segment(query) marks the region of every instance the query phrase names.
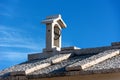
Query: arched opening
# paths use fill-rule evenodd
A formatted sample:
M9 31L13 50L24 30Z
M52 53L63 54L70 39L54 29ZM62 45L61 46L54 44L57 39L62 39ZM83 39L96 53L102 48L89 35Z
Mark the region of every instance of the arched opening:
M60 43L61 31L59 27L57 26L59 25L55 25L54 28L54 46L59 47L60 47Z

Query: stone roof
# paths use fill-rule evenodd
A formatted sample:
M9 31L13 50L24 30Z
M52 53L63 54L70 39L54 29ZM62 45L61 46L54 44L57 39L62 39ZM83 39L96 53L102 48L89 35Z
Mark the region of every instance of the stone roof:
M79 75L94 74L109 73L120 72L120 45L117 41L117 43L112 43L111 46L107 46L101 47L92 48L76 49L71 47L67 48L63 48L62 51L61 51L56 54L46 58L29 60L25 62L15 65L9 68L5 69L1 71L0 72L0 79L4 79L14 75L19 76L25 76L27 78L38 78L51 77L64 76Z

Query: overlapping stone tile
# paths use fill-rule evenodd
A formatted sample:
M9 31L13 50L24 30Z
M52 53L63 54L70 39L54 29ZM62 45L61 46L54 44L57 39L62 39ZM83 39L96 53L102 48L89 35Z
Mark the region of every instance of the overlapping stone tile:
M104 61L115 56L119 55L120 54L120 50L116 49L112 49L114 50L108 50L100 53L88 58L81 61L79 61L73 64L66 67L67 72L68 71L75 70L82 70L92 66L99 63Z
M55 64L67 59L73 54L71 53L67 54L62 54L58 57L52 60L52 64Z
M61 62L54 65L52 65L48 67L44 68L40 70L38 70L32 73L28 74L29 75L35 75L42 74L40 75L44 74L42 75L46 74L47 75L52 73L59 74L60 72L64 72L65 71L65 67L79 61L87 58L93 55L89 55L83 56L85 55L81 56L75 56Z
M0 76L6 73L8 73L12 72L12 74L17 74L17 72L21 73L21 71L24 75L24 73L27 74L28 74L37 70L50 66L51 64L55 64L67 59L71 56L71 53L66 53L68 54L58 54L52 57L42 60L38 60L30 61L20 64L13 66L4 70L0 72Z

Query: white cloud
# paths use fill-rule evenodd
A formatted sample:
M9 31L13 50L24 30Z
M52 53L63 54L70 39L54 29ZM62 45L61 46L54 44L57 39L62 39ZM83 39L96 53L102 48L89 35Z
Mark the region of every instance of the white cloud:
M36 53L38 53L40 50L41 49L43 48L43 40L39 41L40 40L36 40L36 38L32 38L34 37L30 35L29 32L23 31L25 30L18 29L14 27L11 27L0 25L0 64L1 62L0 66L1 66L0 68L2 69L7 67L5 66L7 66L14 65L27 60L27 54ZM9 65L6 64L6 62L9 64Z
M18 64L27 60L27 53L23 53L12 51L14 52L9 52L11 51L7 52L0 52L1 57L0 60L0 70L7 68L14 65Z
M35 40L35 39L30 36L29 33L25 32L24 31L12 28L8 28L5 26L0 26L0 37L1 35L0 40L0 46L3 47L13 47L24 48L28 48L34 50L38 50L42 47L44 46L42 45L40 46ZM42 39L41 42L42 44Z
M12 61L21 59L25 59L27 54L27 53L14 52L1 52L2 56L2 58L0 58L0 61L4 61L2 60L7 59L8 61ZM3 56L3 54L4 54L4 55Z
M0 44L0 47L12 47L21 48L25 48L34 50L38 50L39 49L38 46L37 46L33 44L34 45L30 44L26 45L27 44L13 44L7 43L9 44Z

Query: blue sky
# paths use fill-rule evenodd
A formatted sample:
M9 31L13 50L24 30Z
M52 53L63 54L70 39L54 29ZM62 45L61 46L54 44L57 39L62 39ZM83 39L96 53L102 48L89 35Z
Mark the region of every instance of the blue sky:
M0 0L0 70L27 60L27 54L41 52L42 50L45 46L45 25L41 24L40 25L41 20L45 19L45 17L49 15L60 14L62 15L62 17L67 25L66 29L62 30L62 36L63 34L62 41L62 46L76 46L82 48L92 47L110 45L110 43L116 41L120 41L120 4L119 6L120 2L119 0Z

